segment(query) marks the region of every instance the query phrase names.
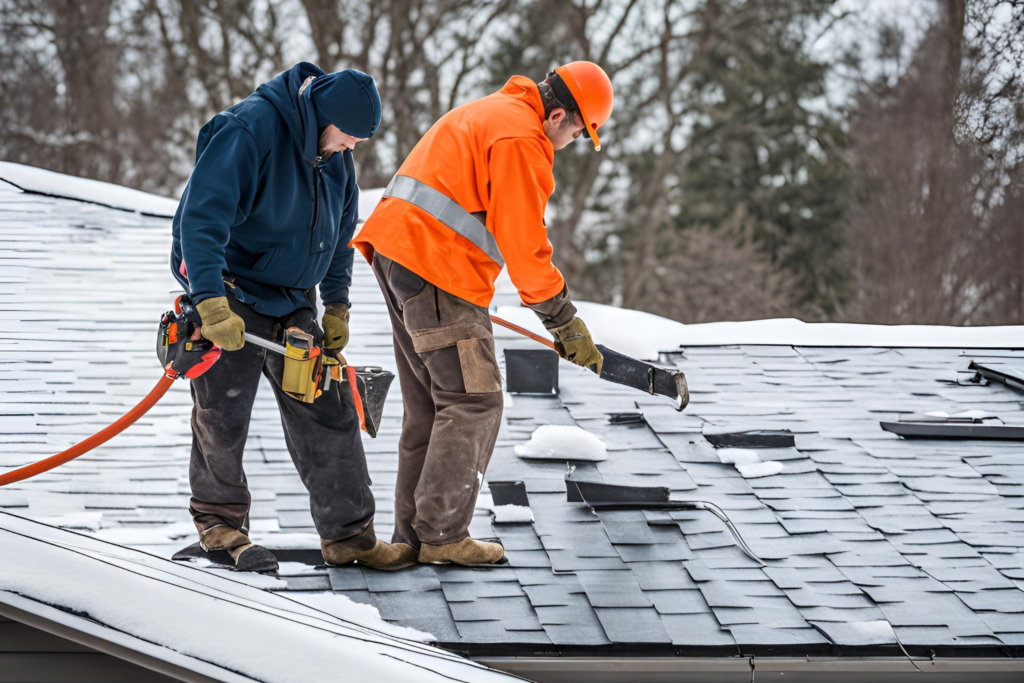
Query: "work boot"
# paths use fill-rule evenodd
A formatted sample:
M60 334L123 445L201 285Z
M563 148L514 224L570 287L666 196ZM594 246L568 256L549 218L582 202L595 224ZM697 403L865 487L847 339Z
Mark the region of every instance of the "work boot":
M504 556L503 546L498 543L484 542L469 538L465 538L462 542L440 545L422 544L419 553L419 563L439 564L452 563L462 565L478 565L493 564L499 562Z
M233 562L234 570L261 573L276 573L280 567L275 556L266 548L253 544L244 533L225 524L218 524L201 530L199 545L207 558L218 564L228 565Z
M378 539L372 548L365 550L361 550L335 542L321 541L323 557L329 566L334 566L350 564L354 562L381 570L396 570L411 566L417 562L417 552L412 546L402 543L389 544Z
M250 543L227 551L235 562L235 568L239 571L262 573L276 573L280 567L276 558L267 548Z

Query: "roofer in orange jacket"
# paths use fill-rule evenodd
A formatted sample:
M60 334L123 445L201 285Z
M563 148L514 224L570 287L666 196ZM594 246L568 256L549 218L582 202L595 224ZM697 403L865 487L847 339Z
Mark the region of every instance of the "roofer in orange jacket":
M602 358L571 301L565 280L551 261L552 250L544 223L545 206L554 188L553 154L583 134L600 150L598 128L608 120L613 106L613 86L602 68L590 62L574 62L557 68L540 84L519 76L512 77L500 91L452 110L433 125L408 156L353 243L372 264L390 311L405 414L400 442L393 543L405 543L419 550L419 562L471 564L495 563L504 555L501 545L470 539L468 530L479 489L499 431L504 400L488 310L497 277L504 265L523 302L538 314L565 359L600 373Z

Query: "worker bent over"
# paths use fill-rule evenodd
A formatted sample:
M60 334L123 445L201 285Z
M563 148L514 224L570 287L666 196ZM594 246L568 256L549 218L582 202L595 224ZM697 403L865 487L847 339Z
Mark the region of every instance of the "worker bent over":
M561 272L550 263L552 250L544 223L545 206L554 187L553 155L583 133L599 148L597 129L610 117L613 101L612 85L601 67L588 62L576 62L558 68L539 85L524 77L512 77L499 92L456 108L440 119L414 147L353 243L372 264L389 307L404 408L395 501L396 526L392 543L419 549L419 562L494 563L504 555L501 545L472 540L467 533L477 497L499 430L503 405L502 387L488 312L498 274L505 265L524 303L535 311L553 336L562 357L600 372L602 358L573 305Z
M251 413L261 374L271 381L280 410L288 449L310 497L311 512L329 565L356 561L392 570L415 562L415 553L403 557L396 548L376 539L373 528L374 503L352 395L341 390L326 392L312 403L303 403L282 391L283 358L244 341L244 331L281 343L284 330L295 325L313 336L316 344L338 353L347 343L353 249L348 246L358 218L358 193L351 148L373 135L380 123L381 104L372 78L355 70L328 74L310 63L301 63L259 87L253 95L214 117L199 133L196 165L174 219L171 266L175 276L186 289L202 319L201 334L226 351L214 366L191 383L193 400L190 508L204 551L228 550L241 570L274 571L278 565L269 550L251 544L248 537L250 498L242 463ZM322 331L316 322L315 289L318 284L325 308Z

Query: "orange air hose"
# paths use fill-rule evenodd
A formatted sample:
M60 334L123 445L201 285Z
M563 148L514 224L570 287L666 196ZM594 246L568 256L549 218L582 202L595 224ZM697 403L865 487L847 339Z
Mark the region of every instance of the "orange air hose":
M0 486L6 485L27 479L55 468L76 458L111 439L132 424L148 411L167 391L174 382L172 377L164 375L157 384L141 402L112 424L90 437L60 453L40 461L0 475Z
M489 315L492 322L547 346L553 350L557 350L553 342L522 327L498 317L494 315Z

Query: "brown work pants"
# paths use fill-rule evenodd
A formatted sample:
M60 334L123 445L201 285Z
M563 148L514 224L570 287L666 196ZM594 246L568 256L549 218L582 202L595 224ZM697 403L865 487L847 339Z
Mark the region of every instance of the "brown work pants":
M495 356L493 336L488 310L439 289L403 266L376 253L372 265L387 302L394 333L394 347L403 399L404 417L398 453L398 471L395 495L395 530L392 542L404 542L418 548L421 543L436 545L459 542L468 537L468 530L481 484L494 447L501 422L503 399L500 371Z

